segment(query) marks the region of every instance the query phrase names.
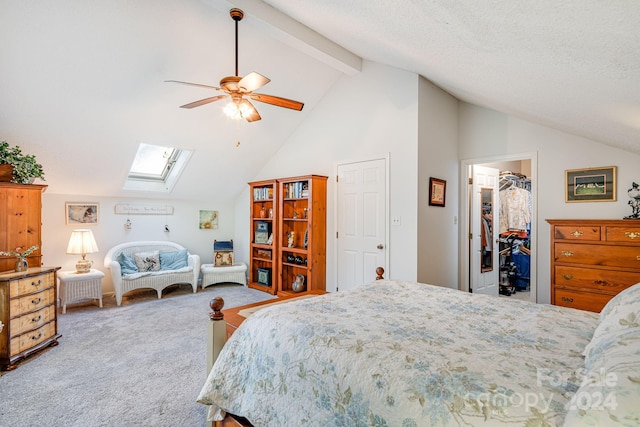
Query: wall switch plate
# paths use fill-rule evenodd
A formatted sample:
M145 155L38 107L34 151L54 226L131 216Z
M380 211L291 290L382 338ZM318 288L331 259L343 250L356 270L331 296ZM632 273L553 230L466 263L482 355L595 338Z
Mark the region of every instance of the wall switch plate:
M399 216L397 217L392 217L391 224L394 226L400 226L401 224L401 217Z

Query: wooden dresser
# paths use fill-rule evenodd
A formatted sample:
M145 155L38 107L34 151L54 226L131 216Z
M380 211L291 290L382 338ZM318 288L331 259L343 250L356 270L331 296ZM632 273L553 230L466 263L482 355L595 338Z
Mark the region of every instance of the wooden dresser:
M6 272L0 274L0 320L5 325L0 334L0 367L4 370L10 370L16 367L15 363L31 354L51 345L57 345L60 337L57 330L56 295L56 273L61 267L34 267L25 272Z
M42 215L42 193L47 189L46 185L3 183L0 186L0 251L12 251L19 247L23 251L34 245L39 247L27 259L30 267L38 267L42 265L41 255L42 241L41 237ZM0 256L0 268L2 272L13 270L17 259L9 256Z
M630 286L640 282L640 221L632 220L586 220L552 219L546 220L551 226L551 304L596 312L600 312L606 303L615 295Z

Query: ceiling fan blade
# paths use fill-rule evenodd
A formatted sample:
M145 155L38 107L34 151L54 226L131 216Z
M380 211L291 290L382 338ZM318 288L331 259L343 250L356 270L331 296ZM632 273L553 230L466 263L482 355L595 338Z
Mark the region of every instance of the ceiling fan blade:
M187 82L172 80L166 80L165 82L177 83L182 84L193 86L206 88L210 89L221 90L219 89L221 88L212 86L201 84Z
M261 120L261 117L256 109L252 103L246 99L243 98L240 102L240 105L243 105L248 108L250 112L247 114L243 114L243 117L249 122L251 122Z
M246 76L239 81L237 85L241 92L251 92L265 85L270 82L270 79L256 72L252 72Z
M218 96L207 98L197 101L180 106L180 108L185 108L189 109L201 106L227 97L227 95L218 95Z
M299 111L303 110L304 103L284 98L273 96L272 95L258 94L254 93L249 95L251 99L265 103L270 104L277 106L291 109Z

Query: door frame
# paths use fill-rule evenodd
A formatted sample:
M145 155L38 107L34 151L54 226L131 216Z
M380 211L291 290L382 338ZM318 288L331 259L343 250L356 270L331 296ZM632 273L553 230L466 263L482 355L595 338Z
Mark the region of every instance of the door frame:
M537 218L537 163L538 152L525 152L512 154L481 158L463 159L460 163L460 223L459 246L459 289L468 293L470 279L469 236L470 230L469 226L470 208L469 198L470 192L469 179L471 178L469 170L471 165L524 160L529 160L531 164L531 170L532 222L532 229L530 238L531 246L530 271L530 302L537 302L537 270L538 266L537 259L539 252L537 246L538 223Z
M390 175L389 171L390 161L390 154L389 152L375 156L341 161L334 163L334 183L336 186L334 193L334 207L333 211L335 232L333 238L334 242L333 249L333 262L334 267L333 282L337 288L338 282L338 238L336 237L339 227L338 193L337 188L338 170L340 166L355 163L361 163L378 160L384 160L385 164L385 218L386 222L385 231L385 267L384 278L389 279L391 270L389 261L390 259L390 246L389 248L390 234L389 205L390 195L389 191L390 185Z

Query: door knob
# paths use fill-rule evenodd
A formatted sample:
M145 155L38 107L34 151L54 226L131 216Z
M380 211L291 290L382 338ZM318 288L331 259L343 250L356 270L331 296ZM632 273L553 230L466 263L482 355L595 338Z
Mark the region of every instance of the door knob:
M377 249L381 249L380 250L384 248L384 245L382 244L378 244L377 247Z

